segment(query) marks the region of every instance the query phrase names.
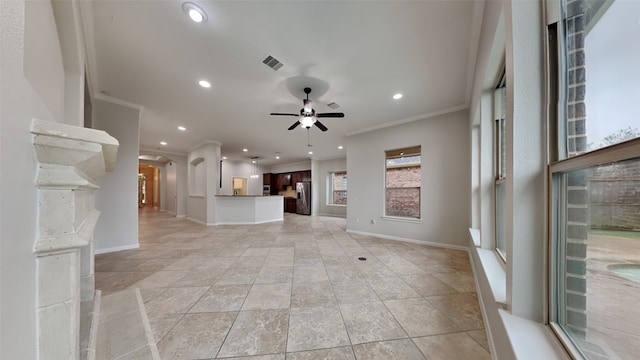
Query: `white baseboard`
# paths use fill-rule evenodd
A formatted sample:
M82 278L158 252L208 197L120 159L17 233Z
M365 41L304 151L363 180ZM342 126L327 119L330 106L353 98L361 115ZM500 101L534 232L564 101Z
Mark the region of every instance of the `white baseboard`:
M135 244L109 248L101 249L95 249L95 254L101 254L114 252L126 250L137 249L140 247L138 242Z
M193 218L189 217L186 217L186 219L199 224L201 225L208 226L212 226L216 224L211 223L207 223L198 219Z
M317 216L330 217L345 218L346 220L346 215L333 214L325 213L318 213L320 214L315 214L312 216Z
M347 229L346 232L361 235L374 237L398 241L418 244L451 249L457 250L468 251L468 247L464 246L438 243L422 240L406 238L387 235L374 233L371 233Z
M176 215L176 218L186 218L187 216L186 214L182 214L180 215Z

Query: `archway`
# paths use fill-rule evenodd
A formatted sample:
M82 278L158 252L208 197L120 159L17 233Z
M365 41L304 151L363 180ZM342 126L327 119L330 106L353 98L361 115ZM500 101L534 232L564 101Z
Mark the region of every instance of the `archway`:
M156 208L161 208L161 176L160 169L157 167L149 164L139 163L138 184L138 207L141 208L145 207Z

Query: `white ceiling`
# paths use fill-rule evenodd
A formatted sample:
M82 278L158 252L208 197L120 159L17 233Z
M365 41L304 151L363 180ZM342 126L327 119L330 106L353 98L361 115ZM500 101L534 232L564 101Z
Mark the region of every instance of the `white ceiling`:
M280 162L343 157L346 153L346 135L395 123L421 119L434 114L468 107L483 6L481 1L193 1L206 11L209 21L200 24L192 22L182 10L182 1L112 1L94 0L91 6L89 48L91 83L94 94L102 93L143 107L140 140L141 154L160 150L168 153L185 154L193 147L209 140L222 142L222 154L230 159L243 160L259 155L261 164L274 164L276 151L282 155ZM297 113L301 107L304 87L312 87L311 99L317 112L344 112L346 117L320 119L330 129L325 133L314 127L309 133L314 155L308 155L307 131L303 129L286 130L297 118L270 116L271 112ZM261 62L270 54L285 65L277 72ZM212 87L206 90L197 84L202 78L211 81ZM335 110L326 107L333 100L341 106ZM405 94L401 100L393 100L392 95L398 92ZM178 125L186 126L187 132L178 131Z

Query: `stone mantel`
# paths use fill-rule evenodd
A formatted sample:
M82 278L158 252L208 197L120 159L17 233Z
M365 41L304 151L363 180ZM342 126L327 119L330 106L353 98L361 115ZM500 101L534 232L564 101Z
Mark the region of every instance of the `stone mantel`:
M92 301L95 292L93 235L100 213L95 207L95 193L99 188L94 182L107 172L114 170L119 142L104 131L33 119L31 130L35 155L38 162L38 171L35 185L38 191L38 220L34 250L36 259L38 338L38 359L79 359L80 301Z
M35 245L36 253L49 252L87 245L92 237L99 213L93 206L93 191L99 187L93 182L114 168L119 144L117 140L103 131L79 127L47 121L34 120L32 124L33 142L39 168L36 183L39 190L39 209L38 238ZM76 190L90 191L86 195Z
M31 131L34 135L34 144L36 156L41 165L38 177L38 185L52 187L60 186L65 187L81 187L85 184L102 176L108 171L112 171L115 165L119 143L116 139L112 137L104 131L39 120L33 120ZM76 177L81 177L83 181L79 181Z

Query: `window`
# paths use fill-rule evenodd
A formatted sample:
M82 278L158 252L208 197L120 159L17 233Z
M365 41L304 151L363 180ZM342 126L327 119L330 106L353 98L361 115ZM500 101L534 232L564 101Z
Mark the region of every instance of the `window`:
M386 171L385 182L386 190L385 215L393 217L403 217L419 219L420 217L421 171L421 146L415 146L407 148L386 151Z
M347 173L343 171L344 172L334 172L330 173L329 189L328 198L328 204L335 205L347 205Z
M640 2L626 1L566 0L563 4L562 21L549 27L550 34L559 34L550 38L550 54L557 53L560 58L556 81L559 107L557 114L551 114L552 132L558 135L550 154L556 154L549 167L551 197L550 292L550 320L553 328L577 358L596 359L635 358L640 351L640 310L636 305L640 292L640 206L640 133L637 128L640 120L637 109L637 85L640 81L637 65L640 61L640 42L630 41L629 34L637 33Z
M506 261L506 216L505 212L506 190L506 105L506 77L504 71L494 93L494 104L495 134L494 138L495 160L495 220L496 250L502 259Z

